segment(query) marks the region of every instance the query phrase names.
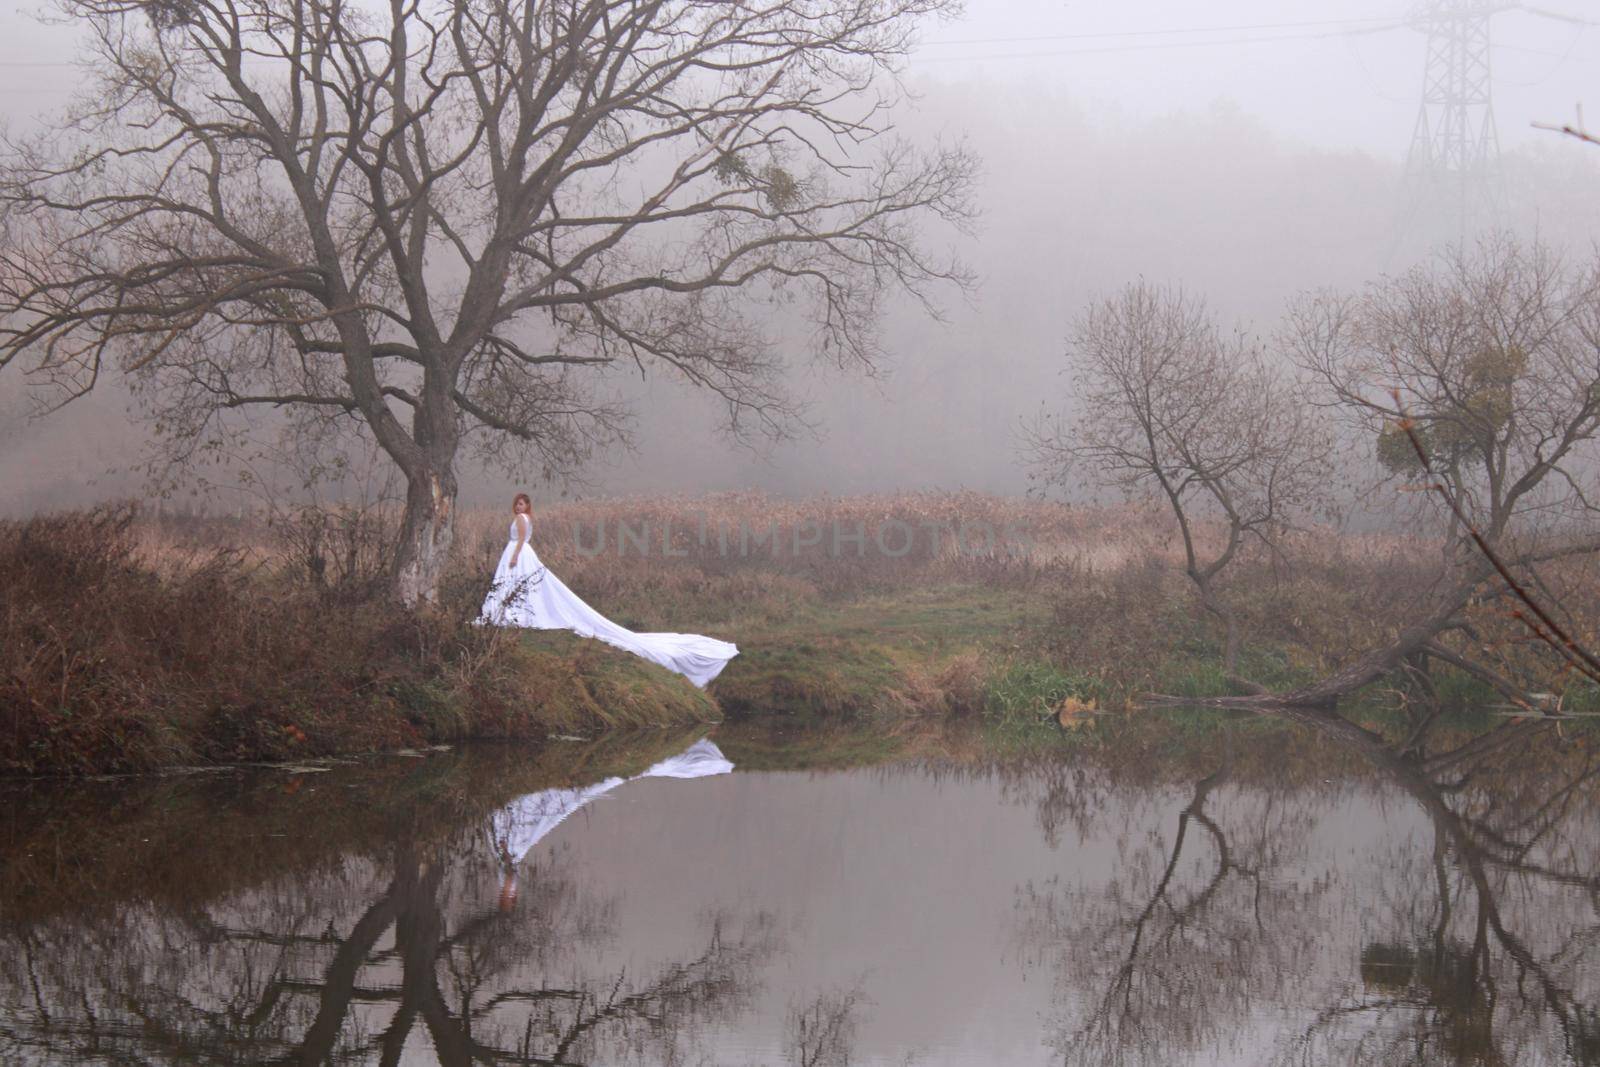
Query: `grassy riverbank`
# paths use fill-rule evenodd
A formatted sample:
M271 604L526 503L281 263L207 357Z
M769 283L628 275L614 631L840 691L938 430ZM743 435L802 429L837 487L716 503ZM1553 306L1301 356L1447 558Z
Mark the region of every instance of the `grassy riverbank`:
M1196 697L1229 692L1215 630L1200 617L1159 521L1120 509L1074 509L963 493L791 501L752 496L563 504L538 511L534 539L542 558L594 606L630 628L703 632L738 642L742 652L705 692L647 661L567 633L500 631L470 626L504 536L501 514L464 516L455 561L437 609L408 614L381 597L381 523L372 516L301 516L296 522L139 515L121 508L0 525L0 774L84 774L151 770L174 765L283 760L483 738L527 740L742 718L872 721L965 717L1020 731L1048 722L1063 706L1116 714L1147 691ZM1343 537L1308 551L1289 574L1246 558L1230 590L1249 626L1242 673L1272 686L1290 685L1333 667L1395 624L1425 570L1425 545ZM1444 670L1435 679L1442 696L1459 706L1483 701L1486 691ZM888 524L913 532L884 551L875 534ZM997 541L957 537L957 530L1006 531Z
M185 546L118 510L37 520L0 527L0 580L6 593L0 630L0 772L57 774L144 771L173 765L282 760L477 738L544 738L553 733L706 721L720 716L714 701L687 681L624 653L567 633L511 634L467 626L462 612L402 613L367 591L320 588L235 545Z

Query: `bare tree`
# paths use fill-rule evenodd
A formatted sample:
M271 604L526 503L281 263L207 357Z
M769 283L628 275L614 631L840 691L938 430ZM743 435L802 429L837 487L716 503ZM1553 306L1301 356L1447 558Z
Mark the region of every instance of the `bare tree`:
M1135 787L1171 827L1159 834L1135 821L1100 828L1117 836L1106 884L1073 877L1018 887L1016 936L1055 974L1058 997L1049 1039L1067 1065L1204 1063L1232 1058L1272 1064L1600 1063L1596 991L1584 968L1600 930L1596 824L1590 816L1600 783L1600 757L1589 744L1560 738L1557 724L1525 718L1449 747L1424 745L1412 755L1352 721L1310 709L1280 708L1266 714L1308 728L1290 746L1317 752L1305 763L1323 768L1309 783L1286 777L1279 748L1246 741L1183 794L1142 780ZM1372 851L1364 863L1315 843L1323 820L1348 833L1352 791L1387 812L1397 847ZM1115 761L1085 783L1085 806L1113 821L1134 811L1102 790L1127 787L1129 768ZM1284 1006L1288 1027L1263 1026L1275 1050L1255 1049L1250 1019L1266 1002ZM1308 963L1342 937L1359 946L1359 983L1345 970L1355 953L1337 949L1322 975ZM1176 785L1169 769L1151 769L1163 786ZM1357 758L1324 780L1343 753Z
M840 364L870 364L879 356L872 327L885 294L903 288L926 302L936 281L967 282L958 265L923 254L913 231L923 217L965 222L974 164L961 148L918 152L888 136L894 74L919 18L951 11L956 0L394 0L362 6L342 0L59 0L91 38L94 87L54 130L7 146L0 200L16 231L0 274L0 364L26 353L71 396L89 387L108 364L138 376L178 459L214 439L227 411L278 407L350 421L384 448L408 481L404 524L393 561L396 593L408 604L432 598L452 540L458 454L467 436L531 457L556 476L623 431L622 412L595 399L589 377L598 366L664 367L721 398L733 433L784 433L797 411L775 379L782 357L744 297L763 294L809 313L808 348Z
M1406 935L1368 944L1362 952L1363 985L1317 1013L1301 1033L1293 1035L1272 1062L1305 1063L1339 1058L1342 1063L1433 1064L1444 1051L1454 1062L1487 1064L1552 1062L1584 1064L1600 1063L1600 1010L1573 964L1600 935L1594 904L1600 885L1589 818L1600 767L1588 745L1549 742L1559 725L1535 720L1513 721L1445 751L1404 754L1373 733L1340 717L1287 708L1284 713L1360 753L1425 815L1432 828L1434 849L1414 851L1394 876L1405 879L1407 865L1426 873L1399 895L1410 913L1391 920ZM1381 914L1364 917L1373 929L1386 924Z
M849 1067L856 1038L861 1005L867 998L857 989L836 989L819 993L802 1006L791 1006L785 1024L785 1055L792 1067Z
M1418 269L1354 295L1322 293L1304 299L1291 311L1288 339L1300 363L1324 385L1330 402L1354 430L1372 442L1385 480L1438 491L1418 495L1425 530L1441 535L1441 569L1394 638L1312 686L1283 696L1290 704L1325 705L1387 673L1418 653L1434 656L1529 704L1528 685L1483 661L1484 642L1467 609L1476 602L1517 599L1516 573L1535 589L1543 586L1539 565L1600 552L1595 492L1595 441L1600 432L1600 258L1574 267L1548 250L1498 239L1443 255L1436 269Z
M1259 347L1240 332L1223 331L1202 301L1178 289L1160 288L1142 281L1088 307L1074 324L1070 352L1079 416L1045 415L1030 428L1026 445L1035 472L1049 484L1067 487L1084 478L1136 495L1151 494L1166 502L1182 537L1186 570L1204 609L1225 627L1224 668L1236 676L1241 637L1237 613L1218 589L1219 578L1249 540L1270 544L1297 513L1311 504L1325 480L1327 451L1293 380L1269 365ZM1218 519L1223 530L1220 545L1204 536L1204 524Z

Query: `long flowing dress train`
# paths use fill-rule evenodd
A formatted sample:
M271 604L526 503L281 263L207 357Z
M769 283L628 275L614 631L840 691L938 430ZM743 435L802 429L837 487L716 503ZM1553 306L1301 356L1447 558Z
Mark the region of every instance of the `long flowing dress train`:
M481 624L547 629L567 629L587 637L595 638L650 660L688 677L696 686L706 686L738 652L736 644L703 635L668 632L634 632L606 618L583 601L541 562L530 543L523 543L514 565L512 559L518 544L517 525L513 519L507 545L496 568L494 579L477 621Z
M541 840L575 812L626 783L652 777L684 779L698 778L730 773L735 767L710 739L700 739L683 752L659 762L633 778L611 777L581 788L555 788L521 796L508 803L491 817L491 834L496 852L513 867Z

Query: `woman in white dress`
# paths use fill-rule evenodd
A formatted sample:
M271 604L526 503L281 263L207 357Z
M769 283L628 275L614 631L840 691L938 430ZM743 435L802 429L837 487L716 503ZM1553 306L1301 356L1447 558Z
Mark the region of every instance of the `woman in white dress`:
M535 845L575 812L626 783L647 778L693 779L730 773L735 767L712 741L702 738L683 752L659 762L633 778L611 777L584 787L549 789L515 798L490 817L490 844L505 869L498 903L501 911L509 911L516 902L518 865Z
M676 633L636 633L616 624L589 606L542 564L528 540L531 529L531 501L525 493L518 493L513 500L509 539L495 572L494 579L477 621L481 624L547 629L567 629L587 637L599 639L685 675L699 687L708 684L738 652L736 644L701 635Z

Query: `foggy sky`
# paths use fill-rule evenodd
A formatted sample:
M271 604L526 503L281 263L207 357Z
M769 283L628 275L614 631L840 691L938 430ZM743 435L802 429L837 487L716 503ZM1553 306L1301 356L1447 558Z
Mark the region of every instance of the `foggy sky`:
M1405 266L1421 253L1416 241L1400 242L1401 164L1415 123L1423 69L1423 35L1402 24L1406 1L1215 0L1203 6L1169 0L1090 4L1042 0L971 0L963 19L928 26L907 77L919 100L898 121L912 140L967 138L984 163L976 236L929 232L930 244L954 247L982 279L973 302L947 291L944 324L901 302L885 322L886 374L876 381L795 362L795 389L810 400L820 434L755 453L731 447L707 429L716 419L715 407L662 376L617 375L612 387L637 401L637 453L609 456L590 470L588 492L663 492L761 488L787 493L970 487L1017 493L1027 485L1013 453L1015 423L1045 402L1066 404L1062 340L1079 305L1140 276L1202 291L1220 311L1270 333L1284 300L1303 288L1349 286ZM1530 127L1534 121L1568 120L1585 98L1600 103L1600 28L1507 11L1494 21L1496 113L1517 228L1580 246L1600 235L1600 151ZM17 374L0 375L0 514L135 494L141 480L126 470L144 431L127 418L122 393L112 388L43 423L24 423ZM74 81L72 29L40 25L12 7L0 11L0 120L19 133L67 102ZM466 501L502 498L509 480L497 473L466 477ZM1577 0L1552 0L1549 9L1579 13ZM1221 28L1206 34L1159 33L1205 26Z

